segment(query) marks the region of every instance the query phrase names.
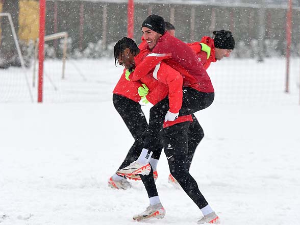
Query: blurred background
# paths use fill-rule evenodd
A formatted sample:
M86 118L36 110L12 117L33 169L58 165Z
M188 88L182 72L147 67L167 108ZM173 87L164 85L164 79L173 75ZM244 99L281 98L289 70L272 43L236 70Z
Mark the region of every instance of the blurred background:
M212 36L212 31L224 29L232 31L236 42L236 47L230 58L218 63L223 70L217 69L219 65L213 65L209 72L219 90L235 90L233 95L221 100L227 103L231 103L248 100L237 98L241 91L249 90L249 95L258 97L252 101L261 101L265 104L274 101L280 97L285 102L287 92L291 95L293 103L298 104L299 88L300 26L300 0L289 1L285 0L227 0L221 1L213 0L209 1L201 0L134 0L134 30L133 37L139 44L141 37L141 25L144 19L150 14L158 14L175 26L177 37L185 42L191 42L200 41L202 36ZM78 97L64 98L60 85L69 74L73 74L83 81L93 80L95 89L103 80L104 75L97 69L97 62L105 58L111 61L113 67L113 45L121 38L127 35L127 18L128 0L115 0L46 0L46 16L45 31L46 35L45 48L45 86L49 85L49 101L54 102L65 101L70 102L85 101L92 102L100 100L97 91L91 99ZM0 61L0 72L2 76L0 83L0 102L29 101L36 102L35 89L37 85L36 48L39 35L39 1L33 0L0 0L1 24L1 43L0 58L6 59L7 64ZM17 68L22 66L9 20L5 13L10 13L24 63L24 67L20 73ZM260 89L256 89L248 79L255 79L258 85L263 85ZM78 83L73 87L70 82L69 90L76 92ZM26 79L17 77L17 73L25 75ZM232 79L230 86L223 80ZM31 98L20 90L31 93ZM258 79L264 77L263 81Z

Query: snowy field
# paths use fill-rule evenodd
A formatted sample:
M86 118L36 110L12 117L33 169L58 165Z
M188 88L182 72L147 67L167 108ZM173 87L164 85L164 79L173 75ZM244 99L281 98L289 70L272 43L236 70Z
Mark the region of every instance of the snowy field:
M113 58L112 59L67 62L67 70L65 81L60 79L60 62L46 62L45 92L43 104L31 103L24 77L20 77L19 69L12 68L6 71L0 71L0 102L7 102L0 104L0 224L7 225L126 225L137 224L132 219L133 215L144 210L149 204L146 192L141 182L132 182L133 188L129 190L112 190L107 185L107 181L121 163L132 143L133 139L111 102L112 91L122 71L122 67L115 67ZM270 59L263 63L259 64L252 60L225 60L212 65L209 71L216 90L216 98L214 104L196 115L205 132L205 137L198 148L190 171L197 181L201 190L215 211L219 214L223 225L300 225L300 162L300 127L299 84L299 59L291 64L291 94L284 94L285 61L281 59ZM162 220L151 220L142 224L171 224L178 225L195 224L202 214L183 191L174 189L167 181L169 173L166 159L163 154L158 166L159 177L157 183L160 198L167 212L166 217ZM31 87L32 97L36 99L37 87ZM32 83L31 69L27 74L30 87ZM147 115L149 108L144 108Z

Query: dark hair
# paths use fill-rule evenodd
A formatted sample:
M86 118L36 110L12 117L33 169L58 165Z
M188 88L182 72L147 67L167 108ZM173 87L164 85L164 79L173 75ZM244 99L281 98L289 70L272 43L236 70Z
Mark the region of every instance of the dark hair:
M233 50L235 46L235 41L231 32L226 30L222 30L218 31L213 31L214 37L213 36L214 42L214 44L216 48L225 49L231 49Z
M163 18L163 17L153 14L147 17L142 24L142 27L146 27L162 35L165 33L165 22Z
M171 30L175 30L175 29L174 25L169 22L166 22L165 20L165 30L167 31Z
M115 45L114 47L114 51L115 65L117 61L117 59L122 52L127 48L129 48L131 53L134 55L137 55L139 52L140 51L137 45L134 40L131 39L127 37L124 37L118 41Z

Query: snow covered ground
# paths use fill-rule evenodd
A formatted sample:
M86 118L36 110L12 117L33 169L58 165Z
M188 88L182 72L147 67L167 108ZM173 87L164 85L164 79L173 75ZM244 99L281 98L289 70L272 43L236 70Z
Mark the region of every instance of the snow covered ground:
M113 58L80 63L81 74L69 62L65 81L54 80L53 85L45 77L45 104L31 104L28 96L18 103L14 101L19 96L26 96L26 85L23 91L12 91L3 99L11 104L0 104L0 224L7 225L72 225L105 225L118 224L125 225L136 224L132 219L133 214L144 210L148 205L147 195L141 182L132 182L133 188L129 190L112 190L107 185L107 181L121 163L134 140L111 103L111 92L121 73L122 68L114 66ZM205 132L205 137L198 148L190 171L197 181L201 190L213 208L219 215L223 225L298 225L300 220L300 202L299 198L300 178L299 150L300 146L300 111L298 89L299 64L294 63L291 68L292 74L298 74L291 77L291 95L284 94L284 60L274 59L262 64L251 61L225 60L211 66L210 72L216 91L216 100L212 106L196 114ZM158 167L159 176L157 183L160 198L167 212L166 217L162 220L152 220L141 224L172 224L176 225L195 224L202 214L183 191L175 189L166 181L169 173L166 159L163 154ZM13 83L1 70L2 81ZM57 68L54 61L46 64L46 70L50 71L48 66ZM8 90L14 90L12 84ZM32 92L36 96L36 88Z

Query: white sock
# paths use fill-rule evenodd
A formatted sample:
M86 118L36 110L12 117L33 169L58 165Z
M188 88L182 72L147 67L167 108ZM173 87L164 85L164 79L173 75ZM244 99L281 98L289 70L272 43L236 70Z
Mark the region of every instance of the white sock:
M126 179L122 176L120 176L116 174L115 173L112 177L113 180L115 181L119 181L123 179Z
M151 197L149 198L150 202L150 205L155 205L161 203L159 197L160 196L153 196L155 197Z
M143 165L147 165L145 164L149 163L150 158L151 160L152 152L150 152L146 149L142 149L142 151L138 159L137 158L137 162L138 162Z
M150 161L151 166L154 172L155 171L157 170L157 165L159 160L157 159L151 158Z
M209 214L213 212L212 208L208 205L206 206L205 207L201 209L201 213L202 212L204 216Z

